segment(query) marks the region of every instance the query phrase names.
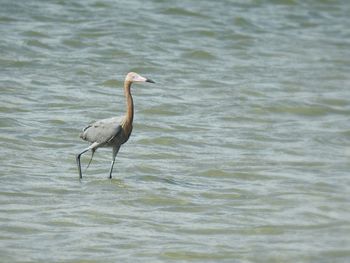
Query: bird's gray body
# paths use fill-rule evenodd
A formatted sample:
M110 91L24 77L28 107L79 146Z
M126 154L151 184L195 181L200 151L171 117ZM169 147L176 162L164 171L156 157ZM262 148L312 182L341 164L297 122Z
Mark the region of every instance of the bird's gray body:
M83 129L83 132L79 135L82 139L96 145L96 148L101 147L119 147L128 140L129 136L126 136L125 132L123 131L123 127L124 117L111 117L113 118L104 119L91 123Z
M112 147L113 151L112 152L113 156L110 171L110 179L111 177L115 159L119 151L121 145L125 143L129 138L131 134L132 128L132 124L127 125L126 118L125 116L123 117L114 117L97 121L91 123L83 129L83 132L79 135L82 139L91 143L91 145L78 154L77 158L77 162L80 176L82 179L80 160L80 155L90 150L92 151L92 155L89 163L89 165L91 161L96 150L101 147Z

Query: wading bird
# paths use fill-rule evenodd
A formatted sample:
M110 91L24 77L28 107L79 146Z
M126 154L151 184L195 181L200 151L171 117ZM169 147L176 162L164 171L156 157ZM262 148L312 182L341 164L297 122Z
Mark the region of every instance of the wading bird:
M76 160L80 178L82 178L81 165L80 159L81 155L91 150L92 152L91 158L89 164L90 164L95 151L100 147L112 147L113 151L112 161L109 174L109 178L112 178L112 172L116 157L121 145L127 142L131 134L133 126L134 109L133 100L131 93L131 87L132 83L145 82L155 83L153 80L141 76L133 72L129 72L126 76L124 84L124 89L126 100L126 114L121 117L114 117L97 121L92 123L85 127L80 135L80 138L91 143L91 145L76 155Z

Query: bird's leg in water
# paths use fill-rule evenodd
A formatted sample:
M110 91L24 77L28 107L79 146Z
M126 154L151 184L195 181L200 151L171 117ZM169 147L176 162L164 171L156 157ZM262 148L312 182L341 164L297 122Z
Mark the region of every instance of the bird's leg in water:
M114 146L113 149L113 158L111 164L109 175L109 178L112 179L112 174L113 168L117 154L120 148L120 146Z
M90 150L90 147L87 148L83 150L83 151L76 155L76 160L78 168L79 173L79 177L81 180L82 176L81 167L81 163L80 159L81 155Z
M111 163L110 171L109 174L109 178L112 179L112 174L113 168L115 161L115 159L113 159Z
M81 180L82 176L81 167L81 163L80 159L81 155L90 150L91 149L93 153L99 145L99 143L94 143L92 144L87 148L83 150L83 151L76 155L76 160L78 168L79 173L79 177ZM91 159L92 159L93 155L92 153L92 155ZM91 160L89 161L91 162Z

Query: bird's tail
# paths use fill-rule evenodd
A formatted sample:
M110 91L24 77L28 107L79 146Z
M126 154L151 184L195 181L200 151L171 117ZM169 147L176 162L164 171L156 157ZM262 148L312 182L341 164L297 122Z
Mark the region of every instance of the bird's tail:
M89 162L85 170L85 173L86 171L89 167L92 161L94 154L96 150L93 148L91 150L92 154Z

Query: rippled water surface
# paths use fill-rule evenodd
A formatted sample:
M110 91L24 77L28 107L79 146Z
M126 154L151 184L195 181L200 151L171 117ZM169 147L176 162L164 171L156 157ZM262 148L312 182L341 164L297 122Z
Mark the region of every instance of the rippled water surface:
M350 262L350 2L346 0L320 0L174 1L108 0L52 1L36 0L24 1L2 0L0 10L0 147L0 252L1 262L318 262ZM130 140L119 151L112 181L107 178L111 159L111 149L100 149L80 182L74 156L88 145L77 136L82 128L92 120L122 115L126 109L122 86L125 74L133 70L155 80L156 84L134 85L132 90L135 104L134 130ZM85 168L89 159L88 154L81 159Z

